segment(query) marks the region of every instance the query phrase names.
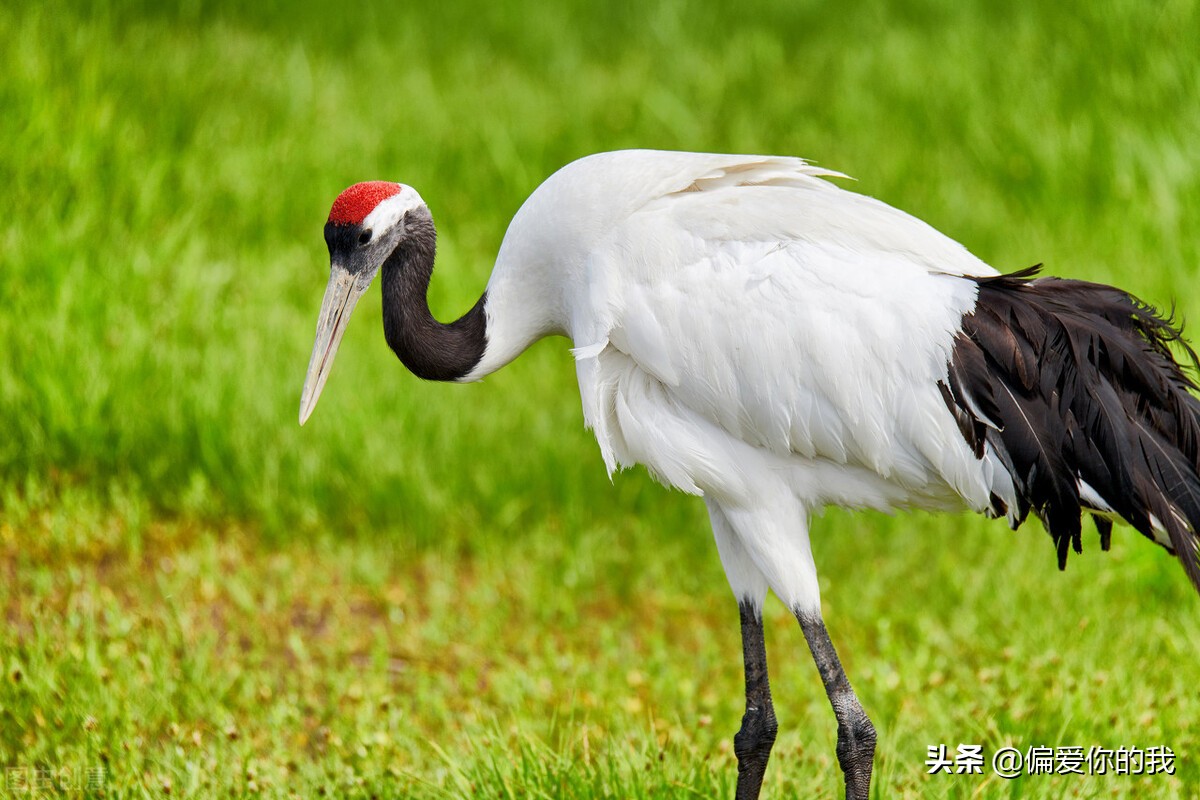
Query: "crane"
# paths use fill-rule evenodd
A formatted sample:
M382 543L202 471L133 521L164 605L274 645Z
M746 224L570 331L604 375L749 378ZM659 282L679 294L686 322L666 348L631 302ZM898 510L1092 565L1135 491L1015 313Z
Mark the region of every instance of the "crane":
M542 336L570 337L585 423L594 432L608 473L640 463L661 483L704 499L720 559L739 609L747 702L735 743L738 800L758 797L777 727L767 672L761 608L770 589L799 621L837 721L836 751L848 800L868 798L877 733L852 689L824 624L809 531L810 514L830 504L853 508L969 509L1019 525L1033 512L1051 535L1060 569L1081 546L1083 512L1093 516L1102 548L1108 550L1114 520L1122 520L1178 557L1191 583L1200 590L1200 402L1171 348L1196 358L1171 320L1121 289L1038 275L1038 267L1003 275L924 222L877 200L842 189L828 179L846 177L796 158L634 150L591 155L562 167L532 193L509 224L484 293L465 315L447 325L434 319L426 302L437 239L430 209L412 186L381 181L354 184L336 197L324 230L332 264L299 408L302 425L316 406L352 310L378 272L381 276L384 337L406 367L422 379L475 382L506 365Z

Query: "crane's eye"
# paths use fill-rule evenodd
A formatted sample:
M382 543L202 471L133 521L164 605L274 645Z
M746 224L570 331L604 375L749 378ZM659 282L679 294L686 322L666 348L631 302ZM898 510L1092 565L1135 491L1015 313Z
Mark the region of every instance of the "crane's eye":
M364 230L358 238L358 242L359 246L364 246L368 244L371 240L372 236L372 231L368 230Z

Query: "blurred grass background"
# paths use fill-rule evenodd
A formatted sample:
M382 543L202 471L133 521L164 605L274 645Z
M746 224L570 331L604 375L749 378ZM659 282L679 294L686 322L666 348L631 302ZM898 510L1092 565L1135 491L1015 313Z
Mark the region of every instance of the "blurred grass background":
M1055 4L952 2L702 4L698 2L355 4L194 2L0 5L0 342L0 666L0 760L11 770L104 770L103 797L212 796L216 791L277 796L706 796L731 792L741 686L736 618L699 503L655 488L639 470L609 482L581 418L566 341L548 340L481 386L426 385L407 375L384 345L376 289L357 312L318 412L302 431L295 414L327 266L320 230L334 195L354 180L393 178L419 187L441 231L432 305L443 319L461 313L481 291L508 219L536 184L564 163L591 152L628 147L796 154L857 177L855 187L921 216L1003 270L1044 262L1049 273L1116 283L1191 320L1199 313L1196 221L1200 207L1200 13L1196 2ZM878 796L1184 796L1197 779L1197 606L1176 563L1126 530L1103 557L1094 542L1063 576L1035 522L1016 534L980 519L828 513L814 529L828 625L880 734ZM767 619L781 731L766 796L832 796L838 784L831 715L795 623L773 604ZM932 778L924 774L928 744L1170 746L1179 754L1177 777Z

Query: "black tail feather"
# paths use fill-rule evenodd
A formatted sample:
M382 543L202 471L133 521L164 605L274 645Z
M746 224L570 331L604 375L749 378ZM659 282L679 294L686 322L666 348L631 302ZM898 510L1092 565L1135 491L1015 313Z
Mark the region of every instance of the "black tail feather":
M1043 521L1055 544L1060 568L1065 568L1069 548L1081 552L1081 512L1118 515L1139 531L1178 555L1192 584L1200 591L1200 401L1192 394L1197 387L1171 354L1176 345L1196 364L1196 357L1172 319L1117 288L1087 282L1035 277L1041 265L1007 275L975 279L980 290L975 310L964 317L942 393L965 439L980 458L990 449L1013 478L1017 502L1014 509L995 498L993 511L1019 524L1031 510ZM1109 549L1112 521L1105 516L1095 516L1103 550Z

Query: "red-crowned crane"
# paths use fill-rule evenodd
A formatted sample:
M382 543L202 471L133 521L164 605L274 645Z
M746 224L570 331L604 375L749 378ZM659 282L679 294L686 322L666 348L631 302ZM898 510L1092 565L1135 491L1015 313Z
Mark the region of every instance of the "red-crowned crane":
M1094 516L1102 548L1108 549L1113 519L1122 519L1179 557L1190 580L1200 590L1200 402L1169 348L1181 344L1179 331L1150 307L1118 288L1033 275L1035 268L1003 276L932 227L879 201L838 188L825 178L843 176L794 158L641 151L595 154L560 169L528 198L508 227L484 295L463 317L446 325L431 317L426 295L434 264L435 230L430 211L413 187L389 182L358 183L336 198L324 230L332 263L299 410L302 425L318 401L351 311L377 273L381 273L384 332L389 345L417 377L445 381L476 381L506 365L537 339L556 334L571 338L585 422L595 433L607 470L642 463L661 483L704 498L722 565L739 606L747 707L734 743L738 761L737 798L757 798L777 728L768 682L761 611L768 588L797 616L837 719L837 754L848 799L867 798L877 734L852 690L824 625L809 535L809 515L827 505L877 509L965 507L1019 525L1031 511L1045 523L1063 568L1070 548L1080 552L1082 511Z

